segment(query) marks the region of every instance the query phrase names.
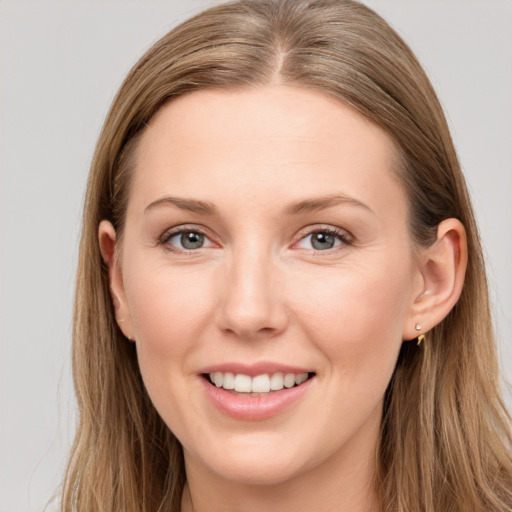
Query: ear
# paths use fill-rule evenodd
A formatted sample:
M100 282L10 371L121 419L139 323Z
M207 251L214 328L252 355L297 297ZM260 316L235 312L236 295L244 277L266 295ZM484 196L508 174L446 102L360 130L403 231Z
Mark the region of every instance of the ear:
M125 293L119 257L116 247L116 233L114 227L109 221L104 220L100 223L98 232L99 242L102 257L108 269L109 284L109 288L115 312L116 320L119 327L123 333L129 340L133 341L133 328Z
M422 289L415 295L403 333L403 340L410 340L431 329L445 318L457 302L462 291L467 264L467 250L466 233L463 225L459 220L451 218L443 221L438 225L436 241L430 246L422 250L419 256L419 271L421 275Z

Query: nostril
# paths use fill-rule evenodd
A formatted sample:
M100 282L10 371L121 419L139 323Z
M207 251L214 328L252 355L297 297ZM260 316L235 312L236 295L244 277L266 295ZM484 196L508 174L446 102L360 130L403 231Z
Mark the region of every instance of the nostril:
M257 334L259 334L263 336L270 336L274 334L277 330L277 329L269 327L265 327L260 329L257 332Z

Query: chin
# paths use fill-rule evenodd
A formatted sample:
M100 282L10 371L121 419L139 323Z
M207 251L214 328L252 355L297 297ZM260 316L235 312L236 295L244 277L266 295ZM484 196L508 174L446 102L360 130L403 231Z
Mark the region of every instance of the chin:
M241 485L266 486L278 485L290 480L299 475L302 472L296 461L293 465L287 461L279 460L274 457L262 462L253 457L245 461L237 458L228 458L221 464L210 468L222 478Z
M210 472L225 480L244 485L276 485L292 479L303 472L307 470L307 461L303 459L304 451L297 451L297 445L288 447L286 442L279 439L262 439L260 435L251 440L241 438L238 443L228 443L224 446L217 446L215 452L199 453L200 465L206 468ZM311 453L310 459L315 455Z

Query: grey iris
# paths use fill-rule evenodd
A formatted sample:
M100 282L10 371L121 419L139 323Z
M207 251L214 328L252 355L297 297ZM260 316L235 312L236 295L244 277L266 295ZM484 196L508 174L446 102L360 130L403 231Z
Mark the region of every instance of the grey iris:
M180 242L185 249L196 249L202 247L204 241L204 237L201 233L193 232L186 232L181 235Z
M320 232L311 234L311 243L314 248L318 250L325 250L330 249L334 246L335 242L335 236L328 233Z

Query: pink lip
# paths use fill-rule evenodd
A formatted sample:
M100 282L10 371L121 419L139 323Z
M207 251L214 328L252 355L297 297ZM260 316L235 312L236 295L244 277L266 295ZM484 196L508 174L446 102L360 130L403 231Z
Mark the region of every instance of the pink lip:
M212 384L207 378L201 378L200 380L206 395L215 407L222 413L230 417L238 420L253 421L258 421L268 419L283 412L305 395L310 388L314 378L310 378L300 385L290 388L256 395L246 394L235 394L222 388L218 388ZM235 371L232 373L241 373L257 375L263 373L273 373L267 366L267 371L262 371L246 373L247 369L244 371ZM277 371L283 371L283 373L301 373L301 371L284 371L281 366ZM228 370L221 370L210 367L215 371L233 371L232 367ZM222 368L226 368L223 364Z

